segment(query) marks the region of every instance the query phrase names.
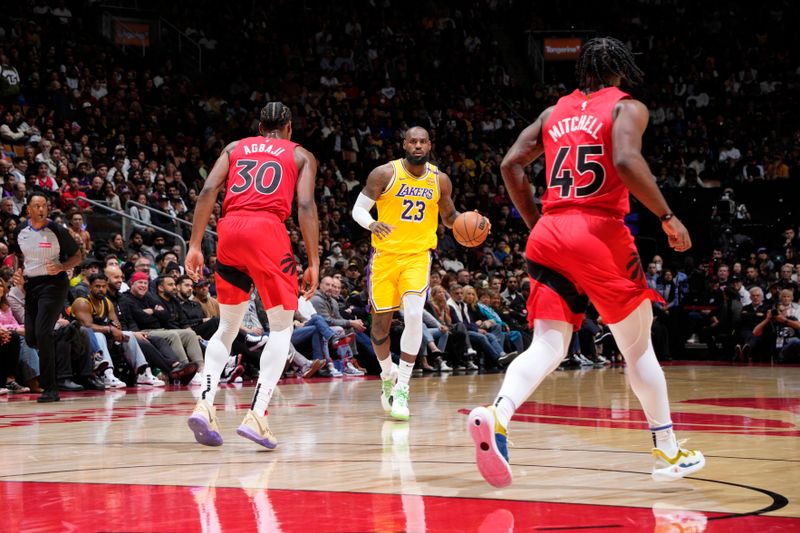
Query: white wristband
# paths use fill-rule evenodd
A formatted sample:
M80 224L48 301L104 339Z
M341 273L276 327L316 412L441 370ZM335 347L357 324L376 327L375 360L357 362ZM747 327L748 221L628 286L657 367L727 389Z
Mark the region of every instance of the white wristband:
M375 222L369 212L375 204L375 201L362 193L360 193L356 201L352 211L352 217L359 225L368 230L370 229L370 225Z

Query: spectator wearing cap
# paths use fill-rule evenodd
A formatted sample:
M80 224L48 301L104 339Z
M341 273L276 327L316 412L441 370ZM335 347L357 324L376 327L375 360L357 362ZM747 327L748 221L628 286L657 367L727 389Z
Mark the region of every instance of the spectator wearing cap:
M738 275L734 275L730 277L730 285L735 292L738 293L739 297L742 307L746 306L751 304L751 298L750 294L743 284L743 280Z
M166 339L180 361L197 363L198 368L197 373L193 379L193 383L199 383L204 365L203 355L196 335L192 330L172 327L178 325L173 323L175 313L170 311L165 308L161 299L149 292L149 276L143 272L135 272L130 280L131 290L120 297L120 308L129 321L130 331L145 331L152 337L160 337ZM172 278L158 278L162 284L171 282L174 286Z
M175 220L175 214L172 209L169 197L165 195L158 197L157 211L153 212L151 216L152 223L160 228L173 232L176 230L177 224Z
M180 321L180 326L192 329L196 333L205 340L209 340L219 327L219 317L206 317L200 304L195 299L193 293L195 284L189 276L183 275L177 279L174 292L159 289L159 295L163 300L167 297L178 304L181 312ZM244 334L240 330L232 344L233 353L245 354L249 349L245 343Z
M142 246L143 252L150 257L153 262L155 263L159 256L160 256L169 250L166 247L166 241L165 236L159 233L154 235L152 238L152 242L149 246L147 245Z
M210 284L209 280L207 278L203 278L194 283L194 297L196 302L198 302L202 309L204 317L220 317L220 311L218 301L214 297L209 294Z
M363 267L358 259L350 259L347 265L347 267L343 281L346 285L346 289L348 294L353 291L358 289L360 280L363 272Z
M170 277L177 281L181 274L181 269L178 263L174 261L170 261L166 266L162 275Z
M757 250L757 258L759 262L759 269L762 265L766 264L768 272L773 272L775 268L773 261L769 257L768 249L765 247L759 247Z
M88 279L91 275L98 274L103 265L100 261L94 258L86 258L78 266L79 272L77 276L73 277L70 281L72 287L71 292L71 299L73 300L77 298L86 297L89 293L89 286Z
M170 209L174 216L182 217L188 210L186 205L180 195L176 193L170 196Z

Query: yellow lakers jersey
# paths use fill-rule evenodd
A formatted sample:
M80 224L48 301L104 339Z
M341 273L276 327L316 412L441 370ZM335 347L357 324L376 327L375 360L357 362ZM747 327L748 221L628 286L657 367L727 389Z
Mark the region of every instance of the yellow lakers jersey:
M378 213L377 220L394 227L390 235L381 240L372 234L372 246L378 251L404 254L421 252L437 248L437 240L439 189L439 168L429 163L425 165L426 173L418 178L406 170L402 159L391 161L394 173L389 184L376 202Z

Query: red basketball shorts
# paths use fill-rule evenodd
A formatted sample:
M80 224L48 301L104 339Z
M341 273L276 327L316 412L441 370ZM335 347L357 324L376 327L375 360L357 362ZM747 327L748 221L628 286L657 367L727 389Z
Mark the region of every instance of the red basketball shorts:
M298 306L298 283L295 259L285 226L278 218L269 213L251 213L245 214L229 214L222 218L218 225L218 261L216 281L218 302L224 304L235 305L248 300L251 287L254 283L263 302L266 311L281 304L286 310L296 310Z
M531 291L527 303L529 323L532 327L534 319L552 319L571 323L576 329L580 327L589 299L606 323L617 323L624 319L645 299L664 302L659 294L648 287L633 239L623 220L612 216L573 210L565 210L543 216L534 227L529 238L526 249L531 279Z

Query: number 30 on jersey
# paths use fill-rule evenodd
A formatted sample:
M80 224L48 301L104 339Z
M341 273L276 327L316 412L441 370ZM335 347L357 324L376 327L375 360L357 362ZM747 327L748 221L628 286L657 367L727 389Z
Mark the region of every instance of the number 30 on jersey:
M248 190L252 185L259 194L270 195L276 191L280 184L282 176L282 166L276 161L266 161L260 164L257 160L242 159L236 162L237 174L243 181L235 183L230 187L230 192L234 194L240 194ZM255 168L255 175L252 174Z

